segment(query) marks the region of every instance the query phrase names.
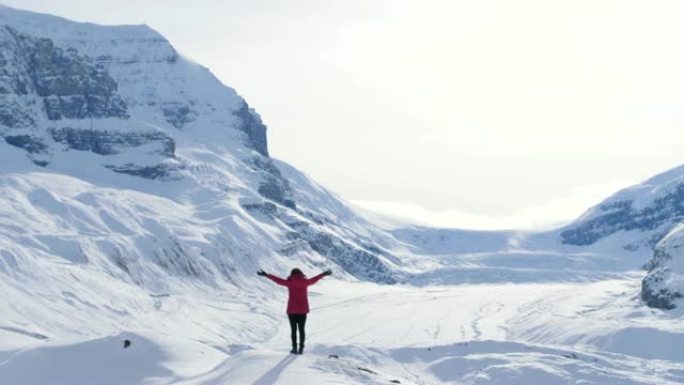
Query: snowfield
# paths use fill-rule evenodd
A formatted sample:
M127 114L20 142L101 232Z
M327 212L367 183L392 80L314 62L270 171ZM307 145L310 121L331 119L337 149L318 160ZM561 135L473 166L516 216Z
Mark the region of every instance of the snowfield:
M29 329L3 327L1 333L4 346L0 367L1 376L14 384L284 384L386 384L396 381L403 384L677 384L684 381L684 329L681 314L675 316L645 307L635 295L624 296L638 286L638 275L627 275L623 278L589 283L557 283L491 284L423 287L389 286L324 279L311 290L312 311L308 321L307 350L301 357L289 354L289 330L283 310L285 291L275 286L258 296L244 295L239 301L224 291L203 294L214 301L193 301L181 295L153 298L120 316L121 325L110 325L110 336L92 339L74 337L70 340L55 336L45 336ZM75 307L94 314L96 305L83 303ZM126 338L133 343L128 349L122 347Z

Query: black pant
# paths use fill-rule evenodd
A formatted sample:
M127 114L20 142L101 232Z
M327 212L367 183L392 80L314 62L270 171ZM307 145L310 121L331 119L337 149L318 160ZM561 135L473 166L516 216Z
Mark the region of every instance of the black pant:
M288 316L291 328L291 338L293 350L297 350L297 329L299 332L299 343L300 349L303 349L305 342L305 326L307 315L305 314L288 314Z

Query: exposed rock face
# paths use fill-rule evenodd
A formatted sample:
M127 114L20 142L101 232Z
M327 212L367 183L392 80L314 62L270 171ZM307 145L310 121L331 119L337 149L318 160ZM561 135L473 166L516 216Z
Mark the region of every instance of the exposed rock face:
M21 148L25 150L31 154L41 153L45 151L48 147L40 138L37 138L30 135L9 135L4 137L5 141L9 144L16 147Z
M267 141L266 134L267 127L263 124L259 115L245 103L236 111L236 115L240 118L241 122L237 128L247 134L249 142L256 151L262 155L268 157Z
M68 128L54 129L50 130L51 136L56 142L68 145L69 149L81 151L89 151L99 155L113 155L118 154L127 149L138 147L145 145L152 148L147 152L160 155L169 158L175 157L175 144L174 140L162 132L142 132L138 131L124 132L115 132L86 129L76 129Z
M34 120L32 117L33 112L27 105L29 101L27 97L32 88L32 80L28 71L27 64L28 64L23 56L22 50L16 37L9 27L3 26L0 29L0 134L10 128L26 127L34 125Z
M311 248L320 254L328 257L334 261L348 272L356 276L365 278L375 282L393 284L397 282L391 271L386 267L378 257L377 248L374 250L368 250L359 245L355 245L329 233L313 231L299 231L308 242Z
M180 170L177 165L165 164L160 164L152 166L143 166L130 163L122 165L105 165L105 167L115 172L140 177L147 179L163 179L167 180L176 179L180 179L180 176L177 176L176 172Z
M665 309L672 309L678 306L678 302L684 297L684 225L679 225L674 229L657 245L653 256L647 265L648 273L642 282L641 298L651 307Z
M34 121L26 110L21 108L17 103L5 94L5 95L0 94L0 125L5 126L10 128L25 127L33 125Z
M76 49L57 47L51 39L43 37L35 38L22 34L11 28L6 26L2 35L3 42L0 53L4 59L0 63L13 66L15 71L3 67L3 73L6 77L3 82L6 94L24 95L34 92L41 97L48 120L115 117L122 118L128 117L126 105L121 96L117 94L117 84L105 68L86 56L80 55ZM23 121L19 113L17 121ZM16 127L18 123L14 122L10 127ZM20 69L16 70L17 65Z
M293 193L288 181L283 177L281 173L271 160L257 157L252 160L253 167L262 175L262 181L258 187L258 191L261 196L292 209L296 209L296 204L293 197Z
M0 131L6 143L25 150L35 163L45 167L50 161L50 154L55 142L68 144L72 149L87 150L102 155L117 153L114 148L126 145L139 146L143 139L159 140L157 136L148 134L124 136L94 129L86 130L68 127L50 127L44 122L80 121L86 119L99 119L112 118L127 121L129 117L124 99L117 93L117 83L103 66L71 47L59 47L50 38L29 36L5 25L0 27ZM173 156L173 141L166 137L163 154Z
M167 122L179 129L184 127L188 123L194 121L198 114L193 110L191 110L188 106L177 103L169 103L164 105L162 110Z
M143 154L158 156L160 160L175 158L175 141L168 135L160 131L142 130L137 127L124 131L130 118L125 101L118 91L118 84L101 62L81 54L75 48L58 46L51 38L28 36L7 25L0 28L0 117L0 133L5 132L4 139L6 143L25 150L36 164L46 166L50 161L50 153L54 151L55 144L66 145L67 150L87 151L102 156L118 155L137 148L144 148ZM137 165L132 163L114 164L110 161L104 160L102 166L113 171L150 179L168 178L179 166L161 163L154 165ZM177 128L191 120L190 110L167 105L164 114L176 111L168 117ZM97 125L93 128L81 128L84 119L116 119L122 121L116 130L104 129ZM40 120L54 123L36 123Z
M641 231L649 238L645 241L652 247L677 224L684 219L684 181L682 177L684 170L675 169L651 179L642 184L620 192L605 202L593 208L587 218L582 218L564 229L560 234L564 244L583 246L592 244L603 238L621 231Z
M634 209L629 201L616 202L600 206L602 215L586 222L575 228L566 230L561 233L564 243L576 245L589 245L606 236L621 230L632 230L653 231L663 227L665 232L684 218L684 185L680 185L670 194L664 197L656 199L651 206L638 210ZM660 239L652 239L653 244ZM663 236L662 232L658 235Z

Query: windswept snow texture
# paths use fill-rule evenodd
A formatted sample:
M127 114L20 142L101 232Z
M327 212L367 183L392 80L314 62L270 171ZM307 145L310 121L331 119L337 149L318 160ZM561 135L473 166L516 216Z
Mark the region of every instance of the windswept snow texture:
M679 169L620 193L567 228L543 233L489 232L413 227L379 228L355 212L344 201L290 165L269 157L265 121L232 89L223 85L206 69L178 54L165 38L146 26L97 26L0 6L0 337L0 384L22 385L163 384L207 385L370 384L679 384L684 382L684 314L680 308L665 311L648 307L638 294L644 273L639 269L651 255L650 243L680 220ZM330 267L335 273L311 287L306 354L290 356L284 289L254 275L259 268L282 276L295 266L311 275ZM679 288L678 229L658 246L649 275L658 293Z

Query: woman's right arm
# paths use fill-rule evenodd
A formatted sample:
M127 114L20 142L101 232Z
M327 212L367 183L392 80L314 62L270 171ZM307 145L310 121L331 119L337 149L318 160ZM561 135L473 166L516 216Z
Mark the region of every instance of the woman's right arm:
M276 283L283 286L287 286L287 280L281 278L271 274L267 274L266 277Z

